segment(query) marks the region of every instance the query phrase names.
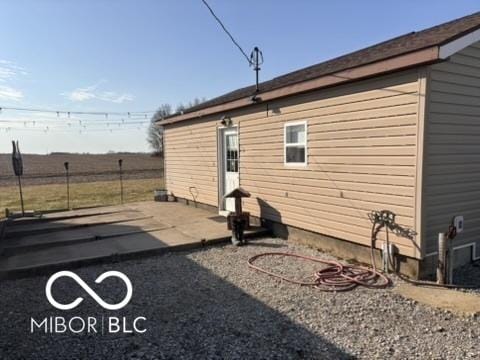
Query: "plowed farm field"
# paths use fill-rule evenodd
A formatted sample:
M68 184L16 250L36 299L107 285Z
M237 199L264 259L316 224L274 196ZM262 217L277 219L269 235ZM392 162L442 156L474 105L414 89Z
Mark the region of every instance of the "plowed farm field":
M23 155L24 171L23 182L27 185L59 184L65 182L65 172L64 163L69 162L70 179L71 183L82 182L106 181L119 179L119 169L118 160L123 159L123 169L124 179L128 180L135 179L149 179L163 177L163 162L162 158L140 153L141 154L57 154L47 155L27 154ZM13 173L10 154L0 154L0 186L16 185L17 181Z

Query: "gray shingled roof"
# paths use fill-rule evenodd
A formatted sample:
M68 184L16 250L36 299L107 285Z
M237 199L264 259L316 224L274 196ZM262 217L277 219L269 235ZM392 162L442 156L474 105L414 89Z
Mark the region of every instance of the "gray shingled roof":
M405 54L434 46L440 46L477 29L480 28L480 11L471 15L464 17L417 32L412 32L374 45L351 53L280 76L264 82L260 83L259 88L261 93L333 73ZM184 111L184 113L192 112L243 98L252 96L255 92L255 85L241 88L212 99L190 108Z

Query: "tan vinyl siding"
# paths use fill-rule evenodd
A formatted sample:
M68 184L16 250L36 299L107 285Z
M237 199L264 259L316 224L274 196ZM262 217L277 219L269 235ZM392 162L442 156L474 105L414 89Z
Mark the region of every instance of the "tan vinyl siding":
M166 186L168 190L176 196L196 201L214 206L218 206L217 167L217 150L216 123L212 121L200 121L196 120L165 127L165 166Z
M371 224L367 217L368 211L387 209L395 212L399 223L411 229L415 227L415 188L419 91L418 70L406 72L321 91L270 103L267 117L256 119L234 118L240 125L240 185L252 193L252 198L246 201L245 209L255 215L319 233L368 245L370 240ZM284 166L284 126L286 122L307 120L308 134L308 163L306 167ZM411 256L416 256L415 247L410 240L391 235L391 239L398 244L402 253ZM383 232L378 238L384 239Z
M252 197L245 202L245 209L254 215L330 236L369 245L371 225L367 215L371 210L387 209L395 212L399 223L410 229L415 228L415 200L418 118L420 81L418 68L403 72L287 98L257 105L254 109L226 113L167 126L165 134L167 188L176 195L190 199L189 186L198 188L198 201L217 206L218 202L216 173L217 169L216 128L222 115L229 115L239 129L240 163L240 186L251 192ZM308 144L308 165L301 167L284 166L284 124L291 121L307 121ZM411 240L391 235L391 240L397 244L402 254L410 256L419 256ZM380 241L385 237L383 231L379 236Z
M465 218L465 231L455 239L456 246L477 241L477 250L480 245L478 234L480 230L480 68L480 43L477 43L452 56L448 61L431 66L428 85L429 89L428 118L426 143L427 161L425 169L425 192L424 207L426 223L426 253L434 253L437 249L438 233L446 230L452 216L462 214Z
M217 173L217 134L222 114L207 116L201 119L196 119L166 126L164 136L165 158L165 177L167 189L175 196L205 204L217 207L219 205ZM231 112L231 117L240 117L247 120L263 118L266 114L266 105L260 105L248 110L242 110Z

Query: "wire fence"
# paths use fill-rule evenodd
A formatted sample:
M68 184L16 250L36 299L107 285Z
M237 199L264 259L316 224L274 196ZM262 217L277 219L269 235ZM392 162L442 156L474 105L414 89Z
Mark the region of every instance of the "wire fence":
M115 205L124 202L129 202L153 200L155 190L162 189L164 185L163 178L164 173L161 167L155 168L123 168L92 171L66 171L24 173L21 180L25 211L45 211L74 209L86 207ZM0 210L6 210L16 212L21 210L20 194L17 176L12 175L0 174ZM8 211L1 211L2 217Z
M69 174L70 182L76 183L83 182L90 182L112 180L119 178L119 170L106 170L102 171L77 171ZM66 173L51 172L53 173L38 173L24 174L22 177L22 181L30 185L55 184L66 182ZM128 179L142 179L163 177L163 169L159 168L150 168L148 169L124 169L122 172L124 177ZM15 186L18 181L16 176L12 175L0 175L0 187L5 186Z

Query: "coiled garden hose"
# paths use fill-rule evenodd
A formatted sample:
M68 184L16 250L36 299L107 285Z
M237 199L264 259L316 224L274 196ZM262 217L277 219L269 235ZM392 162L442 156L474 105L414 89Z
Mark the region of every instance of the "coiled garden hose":
M358 286L363 286L369 288L387 288L390 284L390 279L386 276L374 268L369 268L356 265L344 265L337 261L329 261L314 257L282 252L269 252L256 255L247 260L249 267L253 269L279 279L295 284L303 286L312 286L322 291L337 292L352 290ZM312 281L299 281L273 272L253 264L258 258L272 256L291 257L323 264L328 266L315 272Z
M375 255L375 243L379 232L384 226L386 233L386 241L387 249L390 249L389 229L401 229L395 222L395 214L389 211L382 211L380 212L372 212L369 216L372 223L370 251L371 263L371 267L365 267L357 265L344 265L337 261L329 260L325 260L315 257L283 252L269 252L261 253L252 257L248 261L248 266L255 270L269 275L287 282L303 286L312 286L322 291L337 292L352 290L358 286L363 286L369 288L380 289L388 287L391 283L390 279L376 268ZM270 256L291 257L308 261L320 263L328 266L314 273L312 281L300 281L272 272L253 263L260 258ZM478 288L478 286L445 284L440 284L430 281L418 280L414 280L400 273L394 263L390 251L387 251L388 255L387 261L396 275L401 279L411 284L418 286L426 286L457 289L469 289Z

